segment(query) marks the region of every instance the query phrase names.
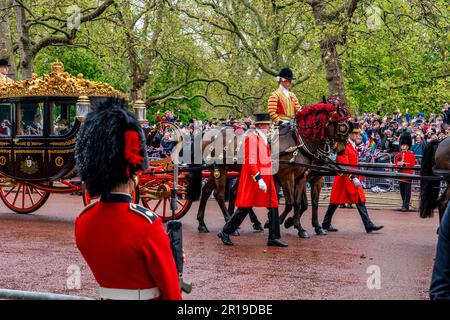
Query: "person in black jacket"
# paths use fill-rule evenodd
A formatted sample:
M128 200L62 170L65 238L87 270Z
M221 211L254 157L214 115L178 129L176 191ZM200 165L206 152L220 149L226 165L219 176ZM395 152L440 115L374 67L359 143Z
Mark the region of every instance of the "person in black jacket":
M430 289L430 298L433 300L438 300L443 299L450 300L450 203L449 201L440 225L435 262L432 277Z

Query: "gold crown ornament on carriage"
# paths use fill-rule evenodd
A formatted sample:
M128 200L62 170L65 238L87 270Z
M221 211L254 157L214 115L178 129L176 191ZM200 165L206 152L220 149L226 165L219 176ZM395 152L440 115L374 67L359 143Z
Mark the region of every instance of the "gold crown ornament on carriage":
M38 209L46 200L51 192L70 192L77 191L75 186L69 180L76 175L74 153L78 133L89 111L100 106L118 106L125 109L129 108L128 95L113 88L109 84L87 80L81 73L75 76L65 71L63 63L56 61L51 64L51 72L40 77L34 73L31 78L18 82L4 82L0 84L0 197L7 206L15 212L28 213ZM136 101L133 108L140 123L145 121L146 109L144 101Z

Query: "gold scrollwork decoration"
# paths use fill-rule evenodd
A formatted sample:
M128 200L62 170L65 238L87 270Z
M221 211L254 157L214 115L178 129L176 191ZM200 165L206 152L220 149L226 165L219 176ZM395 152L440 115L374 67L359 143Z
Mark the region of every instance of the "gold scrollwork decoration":
M55 158L55 162L56 166L60 167L63 166L64 162L64 161L63 157L59 156Z
M63 146L74 145L76 143L75 138L65 141L61 142L51 142L50 145L55 146Z
M17 154L41 154L42 156L42 161L45 161L45 150L14 150L14 161L16 161Z
M6 160L5 156L0 156L0 165L3 166L6 164Z
M61 154L74 153L74 148L69 149L53 150L48 150L49 160L51 163L52 159L52 154Z

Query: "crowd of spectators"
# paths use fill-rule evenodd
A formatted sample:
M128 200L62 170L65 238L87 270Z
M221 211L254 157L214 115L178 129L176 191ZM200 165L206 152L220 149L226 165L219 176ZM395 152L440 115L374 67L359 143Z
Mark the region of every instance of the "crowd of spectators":
M445 103L441 114L430 114L427 118L423 112L419 112L415 114L410 114L408 108L403 115L399 109L391 114L381 115L381 112L373 113L365 113L361 114L355 113L353 120L360 124L361 139L359 146L360 161L365 162L382 162L389 161L394 155L400 151L399 139L402 133L407 132L411 134L413 143L411 150L419 161L423 153L425 145L430 141L443 138L450 135L450 115L449 104ZM172 111L167 111L162 114L157 113L157 122L166 122L175 124L182 129L183 134L193 136L200 130L206 131L212 128L220 126L226 126L241 127L245 130L253 127L253 122L252 118L248 117L240 119L231 118L227 119L221 118L214 118L204 121L194 118L185 123L178 119ZM173 147L174 143L171 135L161 131L157 136L154 145L151 147L164 155L168 154ZM150 128L156 125L151 126L147 122L144 127Z

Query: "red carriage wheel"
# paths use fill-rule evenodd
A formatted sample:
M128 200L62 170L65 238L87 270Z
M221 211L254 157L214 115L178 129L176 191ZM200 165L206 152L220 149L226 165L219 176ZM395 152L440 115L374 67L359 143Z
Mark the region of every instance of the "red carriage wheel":
M93 197L90 196L83 184L82 191L82 196L84 205L87 206L94 202L98 201L100 197L99 196ZM139 191L137 188L136 190L132 195L132 202L134 203L138 203L139 197Z
M34 187L28 184L23 182L19 182L11 186L5 187L0 187L0 196L5 205L10 209L15 212L21 214L27 214L35 211L39 209L46 201L50 197L50 192L41 190Z
M170 206L171 198L171 188L174 182L170 181L162 181L158 179L153 179L146 182L141 190L141 197L143 205L155 213L165 222L166 222L172 219L172 211ZM192 202L186 198L187 181L183 179L180 179L177 194L177 209L175 213L175 219L181 219L188 211L191 206ZM157 195L156 200L154 195Z

